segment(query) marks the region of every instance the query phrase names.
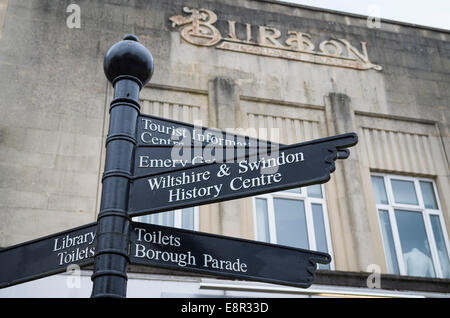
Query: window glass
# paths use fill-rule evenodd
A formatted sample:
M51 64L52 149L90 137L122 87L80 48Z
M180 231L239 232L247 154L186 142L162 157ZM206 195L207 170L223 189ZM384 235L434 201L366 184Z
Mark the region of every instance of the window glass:
M307 190L308 197L322 198L322 192L321 185L319 184L315 185L309 186L308 185Z
M399 270L393 237L388 211L384 210L379 210L379 215L382 233L383 240L385 248L385 255L389 272L395 274L400 274Z
M311 250L322 251L332 255L333 251L329 243L330 238L329 235L327 219L327 212L325 200L325 190L320 184L307 187L292 189L288 191L282 191L257 197L255 199L255 208L255 239L259 241L270 242L276 244ZM320 264L318 265L320 269L334 269L333 261L328 265Z
M371 176L379 215L381 231L388 270L391 273L403 275L429 277L450 278L450 262L447 241L445 237L446 230L441 221L442 213L439 209L439 204L433 181L429 181L418 178L406 178L388 175L383 177L379 176ZM410 208L404 208L405 204L415 206ZM384 203L385 199L388 203Z
M139 222L158 225L170 227L179 227L185 229L191 230L195 230L196 208L194 207L173 211L169 211L155 214L151 214L137 217L132 219Z
M404 261L406 269L406 274L410 276L416 276L435 277L434 267L430 251L428 239L426 234L425 227L423 220L422 214L423 213L396 209L395 212L396 219Z
M444 237L440 223L439 216L435 215L431 215L430 217L437 249L437 252L442 272L444 278L450 278L450 259L446 247Z
M316 250L323 252L328 253L328 249L326 235L325 225L324 221L322 205L320 204L312 204L312 211L313 217L314 229L316 244ZM330 264L319 264L319 269L330 269Z
M151 214L149 219L149 223L159 225L171 227L175 226L174 225L174 211L166 211L168 212L164 212L155 214Z
M403 204L418 205L418 202L413 181L409 181L393 179L392 178L391 183L392 189L395 200L396 203Z
M425 208L430 209L438 209L437 201L434 192L432 182L420 181L420 185L424 202Z
M257 240L260 241L266 242L270 242L269 230L268 219L268 214L267 201L266 199L256 198L256 224Z
M294 188L292 189L284 190L284 192L288 192L293 193L300 194L301 190L301 188Z
M190 208L188 208L182 209L181 214L182 221L181 228L186 229L194 229L194 208L192 207Z
M388 204L388 201L384 182L384 178L379 176L373 176L371 177L373 186L375 199L377 204Z
M139 222L146 223L152 223L150 222L151 220L151 215L146 215L133 219Z
M274 198L274 210L277 240L277 244L285 245L299 248L308 249L309 247L304 202L301 200L297 200Z

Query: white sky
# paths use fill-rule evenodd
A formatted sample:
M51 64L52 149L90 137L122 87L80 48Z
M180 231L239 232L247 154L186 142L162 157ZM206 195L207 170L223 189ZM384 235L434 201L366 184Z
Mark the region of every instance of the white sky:
M301 4L334 10L359 14L368 16L381 17L381 23L383 18L393 20L427 26L450 30L450 0L359 0L279 0L281 1ZM379 14L376 13L378 10Z

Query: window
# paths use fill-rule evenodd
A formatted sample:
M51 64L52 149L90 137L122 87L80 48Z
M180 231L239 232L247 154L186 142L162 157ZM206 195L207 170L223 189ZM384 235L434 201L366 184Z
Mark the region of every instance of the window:
M325 197L322 185L314 185L307 187L288 190L254 197L254 208L255 230L256 240L299 248L324 252L328 253L332 256L332 252ZM319 264L319 269L330 269L334 268L334 261L329 265Z
M180 209L176 210L142 216L135 218L137 222L146 223L179 228L191 230L198 230L198 207L192 207L190 208Z
M382 174L373 174L371 177L378 214L388 271L394 274L413 276L450 278L450 272L449 245L435 184L433 180Z

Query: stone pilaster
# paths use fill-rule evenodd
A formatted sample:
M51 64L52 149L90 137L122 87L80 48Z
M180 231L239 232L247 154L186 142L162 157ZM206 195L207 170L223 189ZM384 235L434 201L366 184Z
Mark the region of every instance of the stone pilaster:
M217 77L209 82L209 127L215 127L224 131L228 128L240 127L239 104L239 86L232 78ZM242 237L242 227L241 220L242 216L241 205L241 200L231 200L233 201L222 202L217 204L220 218L220 229L222 235Z
M336 162L336 169L328 187L330 191L329 203L330 223L335 219L339 219L341 229L331 232L340 233L341 237L334 236L336 266L338 270L342 265L347 270L366 271L369 264L378 264L383 271L385 264L382 244L377 221L375 206L367 201L368 193L371 198L370 170L362 166L360 159L360 143L357 146L351 149L351 153L348 159ZM334 135L357 131L354 112L351 104L351 100L346 94L331 93L325 97L327 123L329 135ZM332 227L337 226L332 223ZM358 142L361 143L361 137Z

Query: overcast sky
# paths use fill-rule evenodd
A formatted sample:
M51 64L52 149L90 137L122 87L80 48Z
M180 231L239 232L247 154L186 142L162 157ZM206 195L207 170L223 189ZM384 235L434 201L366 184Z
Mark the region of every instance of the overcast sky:
M378 13L381 18L381 23L383 18L393 20L450 30L450 0L359 0L279 0L282 1L296 3L311 6L330 9L334 10L359 14L376 17Z

